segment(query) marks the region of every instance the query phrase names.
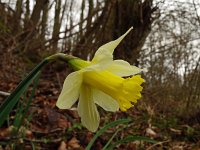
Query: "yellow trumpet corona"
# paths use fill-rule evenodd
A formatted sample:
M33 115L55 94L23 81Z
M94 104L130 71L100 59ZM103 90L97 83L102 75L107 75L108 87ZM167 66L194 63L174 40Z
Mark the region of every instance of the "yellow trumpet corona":
M144 82L144 78L143 80L140 75L133 76L125 79L116 75L113 74L107 71L91 71L89 72L84 72L83 75L83 83L85 83L90 86L99 90L100 90L109 95L117 101L121 110L124 111L125 111L131 107L132 107L132 103L130 102L136 103L137 101L137 99L141 98L141 94L140 93L142 89L141 84L142 83Z

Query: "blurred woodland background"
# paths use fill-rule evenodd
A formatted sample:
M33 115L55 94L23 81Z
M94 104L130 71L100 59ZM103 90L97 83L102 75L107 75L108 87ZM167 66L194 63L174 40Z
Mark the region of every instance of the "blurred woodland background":
M180 131L180 137L187 137L188 133L192 142L199 142L200 136L199 130L200 116L200 10L200 1L198 0L129 0L24 0L0 0L0 72L0 91L5 92L11 92L25 75L39 62L45 57L58 52L61 52L74 55L84 59L91 59L98 47L124 34L132 25L134 29L117 48L114 54L115 59L122 59L126 60L131 64L144 68L148 68L148 72L143 74L146 81L144 87L143 97L134 109L127 113L125 116L132 114L142 114L141 116L146 119L146 127L142 127L141 129L149 128L156 134L162 130L168 132L168 128L178 128L170 131L178 136ZM45 109L48 113L53 111L45 108L54 108L56 100L62 86L63 81L70 71L66 65L61 63L54 63L53 66L47 66L44 70L39 85L40 89L34 103L36 107ZM7 94L1 94L1 103ZM187 129L182 136L182 128ZM159 129L150 128L155 126ZM177 125L183 123L182 127ZM176 123L176 126L171 125Z

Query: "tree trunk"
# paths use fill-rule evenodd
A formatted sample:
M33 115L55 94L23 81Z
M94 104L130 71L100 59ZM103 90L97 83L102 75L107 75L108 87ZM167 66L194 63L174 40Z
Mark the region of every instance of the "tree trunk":
M55 16L54 21L53 32L52 36L53 42L52 47L52 51L57 51L58 46L59 34L61 23L60 19L61 7L61 0L56 0L55 11Z
M43 6L43 11L41 12L43 12L42 16L41 27L41 34L40 37L41 35L41 40L44 41L45 41L45 37L47 29L48 14L49 12L48 5L49 7L49 3L48 1L44 7Z
M20 31L21 25L20 26L21 22L22 8L22 6L23 0L17 0L15 10L13 24L13 29L12 29L14 34L16 34Z
M131 27L135 28L134 29L119 46L116 50L114 54L115 58L120 58L128 60L132 64L138 65L138 61L140 50L144 43L146 38L149 33L151 29L152 18L151 15L156 9L152 7L152 0L145 0L143 3L142 0L137 1L133 0L106 0L104 7L100 16L94 20L93 24L87 27L85 33L82 38L77 44L74 54L80 57L87 58L88 54L93 55L96 49L103 44L108 42L117 38L123 34ZM88 19L92 18L90 15Z

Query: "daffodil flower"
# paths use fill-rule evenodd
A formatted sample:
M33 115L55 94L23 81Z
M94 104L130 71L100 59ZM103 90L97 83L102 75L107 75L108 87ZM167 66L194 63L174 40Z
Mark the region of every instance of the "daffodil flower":
M70 109L75 102L79 99L78 106L78 114L80 115L82 124L90 131L95 132L99 125L100 119L96 104L103 108L104 110L114 112L119 111L117 110L125 111L134 105L141 96L142 89L141 85L144 81L140 75L135 75L145 70L130 65L127 61L121 60L113 60L113 51L121 41L132 29L131 27L126 33L117 39L106 44L100 47L96 52L92 61L85 61L79 58L71 59L69 62L74 68L76 71L68 75L64 82L63 88L56 104L60 109Z

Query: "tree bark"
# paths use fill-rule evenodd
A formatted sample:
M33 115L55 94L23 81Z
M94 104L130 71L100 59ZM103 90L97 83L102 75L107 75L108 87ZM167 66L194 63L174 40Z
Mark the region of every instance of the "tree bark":
M82 38L78 42L74 53L80 57L87 58L88 54L92 56L97 48L103 44L108 42L117 38L123 34L131 27L135 28L134 29L119 46L115 51L114 56L116 58L120 58L128 60L132 64L138 65L138 60L140 51L144 43L146 38L151 30L151 25L153 20L151 16L156 9L152 7L152 0L145 0L143 3L142 0L137 1L133 0L105 0L104 8L101 14L91 25L87 27L85 32ZM91 19L91 16L88 16L88 19Z
M54 21L53 32L52 37L53 41L52 48L53 50L51 51L56 51L58 47L59 34L61 23L60 24L61 20L60 22L61 8L61 0L56 0L55 11L55 16Z
M22 8L22 6L23 0L17 0L15 10L13 24L13 28L12 29L14 34L16 34L20 31L21 25L20 26L21 22Z

